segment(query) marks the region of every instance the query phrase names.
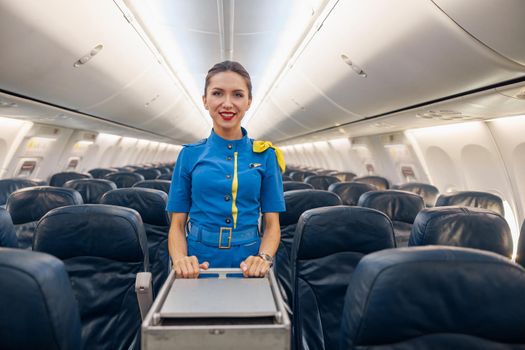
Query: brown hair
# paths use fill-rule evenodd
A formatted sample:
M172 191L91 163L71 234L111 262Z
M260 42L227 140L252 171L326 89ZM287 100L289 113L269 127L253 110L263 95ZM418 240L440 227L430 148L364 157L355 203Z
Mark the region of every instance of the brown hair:
M209 84L209 80L215 75L222 72L231 71L236 73L242 76L246 83L248 88L249 98L252 99L252 88L251 79L249 74L245 68L238 62L234 61L227 61L229 60L215 64L208 72L205 81L204 95L206 96L207 90Z

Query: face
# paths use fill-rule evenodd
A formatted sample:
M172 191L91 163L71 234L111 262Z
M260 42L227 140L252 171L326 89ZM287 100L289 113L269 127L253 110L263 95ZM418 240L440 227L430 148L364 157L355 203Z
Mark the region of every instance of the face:
M204 106L209 112L213 120L214 131L219 135L230 135L233 133L241 132L240 127L242 119L245 113L249 108L251 104L248 89L246 82L242 76L232 71L219 72L210 78L206 94L203 98Z

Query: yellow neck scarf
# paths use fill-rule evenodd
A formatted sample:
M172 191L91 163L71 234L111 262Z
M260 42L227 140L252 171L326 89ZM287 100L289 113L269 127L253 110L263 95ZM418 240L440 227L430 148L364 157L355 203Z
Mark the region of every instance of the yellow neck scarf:
M253 152L257 153L261 153L265 151L269 148L273 148L275 151L276 156L279 167L282 173L283 172L285 171L286 166L283 153L280 149L272 144L272 142L266 141L254 141L253 144Z

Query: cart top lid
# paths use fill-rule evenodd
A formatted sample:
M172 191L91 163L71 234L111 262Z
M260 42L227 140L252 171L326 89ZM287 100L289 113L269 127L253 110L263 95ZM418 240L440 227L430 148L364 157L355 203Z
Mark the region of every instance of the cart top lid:
M160 310L160 318L209 318L254 317L267 317L277 315L277 308L268 278L228 278L224 279L205 278L201 279L175 279Z

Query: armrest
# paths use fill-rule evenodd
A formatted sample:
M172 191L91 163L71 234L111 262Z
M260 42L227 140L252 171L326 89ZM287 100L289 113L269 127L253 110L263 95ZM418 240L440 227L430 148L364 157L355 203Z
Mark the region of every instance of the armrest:
M135 289L142 319L143 321L150 308L153 302L152 277L151 272L139 272L136 277Z

